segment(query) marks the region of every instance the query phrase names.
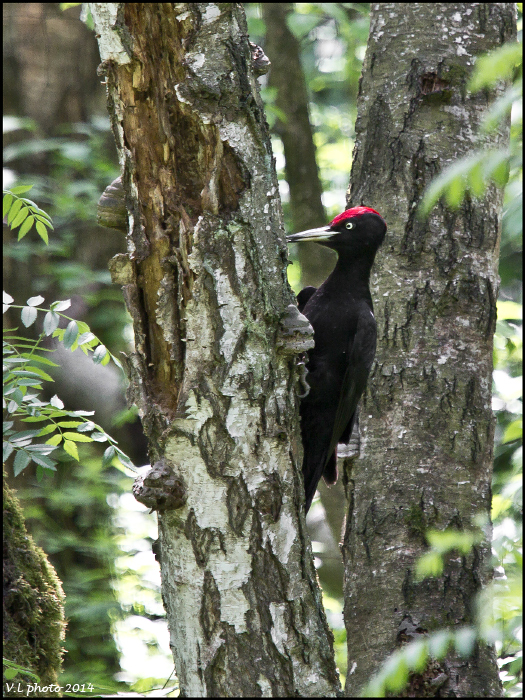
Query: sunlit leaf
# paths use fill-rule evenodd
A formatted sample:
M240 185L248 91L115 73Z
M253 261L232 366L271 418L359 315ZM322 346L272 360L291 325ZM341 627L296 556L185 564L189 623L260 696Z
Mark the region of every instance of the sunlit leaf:
M443 561L442 557L438 552L432 551L426 552L418 559L415 572L417 580L422 580L428 577L440 576L443 571Z
M42 304L45 300L45 298L39 295L29 298L26 302L27 306L32 306L36 307Z
M78 449L76 445L73 441L68 440L64 440L63 444L62 446L65 452L78 461L79 459Z
M34 217L30 215L25 220L18 233L18 240L21 240L29 231L32 227L35 221Z
M71 305L71 299L66 299L68 300L56 301L52 303L50 308L54 311L64 311L68 309ZM81 322L78 322L79 330L81 327Z
M100 364L104 358L105 358L108 351L104 345L99 345L94 352L92 358L94 363L96 364Z
M37 309L33 307L29 306L22 307L21 315L21 319L25 327L29 327L33 324L37 317Z
M50 400L50 404L56 408L60 409L64 409L64 404L60 398L55 394Z
M49 241L48 232L46 226L40 221L36 221L35 226L36 229L39 235L44 241L47 245Z
M46 442L46 444L50 445L57 446L62 442L62 434L58 433L49 438Z
M73 345L77 339L78 335L78 326L76 321L72 320L68 325L65 331L63 339L63 343L66 349L70 349Z
M44 331L46 336L52 335L57 328L60 321L60 317L55 312L51 311L46 314L44 320Z
M62 435L69 440L76 442L82 442L86 443L89 442L93 442L92 437L87 435L71 432L66 432Z

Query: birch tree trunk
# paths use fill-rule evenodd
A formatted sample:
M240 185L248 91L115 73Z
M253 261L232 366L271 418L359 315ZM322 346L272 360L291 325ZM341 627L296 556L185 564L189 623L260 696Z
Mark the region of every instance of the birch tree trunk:
M349 509L343 548L345 567L345 614L348 643L347 696L355 696L389 653L404 641L441 628L473 623L475 595L490 579L491 527L487 524L484 541L467 556L453 555L446 559L443 576L418 583L414 577L414 563L425 550L425 529L471 529L481 513L490 524L491 488L494 422L491 407L492 341L495 327L502 192L492 185L479 201L467 197L455 213L438 204L427 221L416 219L416 208L427 185L443 167L476 148L507 146L508 128L477 140L479 123L496 94L470 94L465 88L476 57L516 37L514 3L386 3L372 5L370 33L359 96L355 146L349 205L367 204L381 212L389 226L383 249L378 256L371 287L378 327L378 349L361 415L362 457L345 467ZM426 676L426 693L466 697L501 695L493 649L480 644L469 660L450 656Z
M279 324L293 297L286 281L287 254L269 137L252 67L244 13L240 4L184 3L91 4L107 82L109 108L122 166L129 217L128 254L112 260L113 279L123 284L126 302L134 321L136 352L130 359L131 399L138 404L149 443L152 471L133 488L140 500L159 510L159 539L155 549L161 565L163 601L167 612L176 669L184 696L333 696L339 687L331 635L326 622L305 527L296 387L298 376L294 351L305 347L305 327Z

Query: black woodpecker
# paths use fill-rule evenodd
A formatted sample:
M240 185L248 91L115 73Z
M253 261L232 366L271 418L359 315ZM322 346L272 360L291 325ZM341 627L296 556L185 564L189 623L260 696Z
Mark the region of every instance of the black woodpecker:
M303 471L307 513L319 482L322 475L328 485L337 482L337 444L349 442L355 418L358 402L364 391L375 353L377 332L369 286L369 277L376 253L383 241L387 228L386 223L378 212L369 207L359 206L347 210L335 218L326 226L297 233L287 237L288 242L314 241L335 250L339 256L334 270L319 288L307 287L297 295L299 309L308 319L313 328L315 347L308 351L307 376L310 392L302 399L300 409L302 438L304 450Z

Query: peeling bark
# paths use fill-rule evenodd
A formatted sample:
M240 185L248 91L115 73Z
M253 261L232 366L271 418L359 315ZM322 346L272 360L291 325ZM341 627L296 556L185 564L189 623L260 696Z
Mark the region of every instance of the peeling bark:
M372 4L370 35L360 88L349 205L365 204L378 209L390 226L377 260L371 286L378 326L378 349L361 413L362 457L347 464L345 477L349 507L343 551L345 563L345 615L348 637L347 696L356 695L390 652L408 638L402 633L408 625L415 635L473 622L475 594L491 579L490 558L491 526L487 524L484 541L467 556L448 556L443 576L419 583L414 580L414 564L425 548L424 532L428 528L473 528L475 516L483 515L490 522L494 422L491 406L492 342L495 327L502 192L492 185L481 200L466 199L455 213L438 204L427 221L418 220L415 210L428 183L449 163L479 147L500 147L508 144L508 125L481 140L478 135L479 122L503 86L494 93L470 94L465 88L476 57L516 37L515 6L510 3ZM493 649L480 645L467 661L451 656L433 670L440 695L468 697L501 695Z
M121 161L129 224L128 263L119 258L113 265L134 322L136 351L129 359L131 400L138 404L156 471L136 487L137 493L159 507L159 541L156 548L161 564L163 602L167 612L177 674L185 696L333 696L340 687L333 658L332 637L326 622L305 527L296 387L300 375L294 355L280 342L290 330L279 324L293 298L286 280L287 255L269 136L252 66L244 15L240 4L127 4L91 4L108 88L108 104Z

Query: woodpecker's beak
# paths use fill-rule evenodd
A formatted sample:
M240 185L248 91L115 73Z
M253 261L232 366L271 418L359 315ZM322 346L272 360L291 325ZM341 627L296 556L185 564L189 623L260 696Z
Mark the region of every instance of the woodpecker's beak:
M308 230L290 235L286 237L288 243L291 243L305 241L321 241L330 239L338 233L330 229L330 226L324 226L322 227Z

